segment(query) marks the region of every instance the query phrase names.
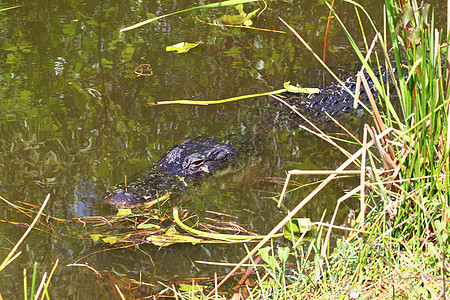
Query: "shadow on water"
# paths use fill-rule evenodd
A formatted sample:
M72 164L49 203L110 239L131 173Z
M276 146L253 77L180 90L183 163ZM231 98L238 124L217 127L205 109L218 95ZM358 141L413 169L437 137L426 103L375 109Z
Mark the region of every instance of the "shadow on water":
M274 100L268 97L214 106L146 106L151 101L183 99L212 100L279 89L285 81L297 82L304 86L318 86L321 82L321 68L292 35L237 28L214 27L196 21L193 17L212 22L225 13L235 14L233 7L176 15L126 33L119 33L119 29L155 14L160 15L198 5L200 1L132 1L126 4L121 1L64 1L39 1L10 11L0 12L0 159L2 166L0 174L0 195L14 203L39 205L48 192L52 195L46 213L56 218L69 219L87 216L114 214L113 210L102 203L101 196L124 178L143 170L158 159L169 149L187 139L231 136L253 136L253 154L240 158L238 169L206 180L200 187L182 193L175 201L196 214L203 215L208 211L216 211L234 215L253 232L265 234L285 216L287 209L278 209L274 200L280 191L285 171L291 169L332 169L339 165L344 157L318 138L298 129L294 123L280 120ZM0 279L0 292L9 300L22 291L22 273L24 268L31 270L33 262L38 261L40 275L50 269L56 259L61 259L61 268L51 285L51 295L55 298L110 298L106 288L97 282L94 273L84 268L69 268L64 265L77 261L108 272L119 278L130 278L150 283L209 276L215 271L223 275L226 269L198 264L197 260L237 262L245 252L243 245L176 245L160 249L148 244L136 249L109 250L107 246L92 242L82 224L51 221L37 226L48 233L35 231L27 239L21 256L4 270ZM276 1L261 17L254 20L254 26L277 30L286 30L278 20L280 16L301 33L316 51L321 52L328 10L320 1ZM325 211L332 212L337 198L353 184L350 179L333 184L300 213L317 221ZM343 34L334 23L330 33L328 63L337 69L345 65L348 70L355 67L355 59ZM5 256L24 231L23 227L3 222L0 226L0 258ZM29 223L30 218L0 202L0 220ZM202 40L203 44L186 54L165 53L165 46L183 42L194 42ZM358 27L354 11L339 4L338 10L345 23L353 30L358 41ZM293 208L310 190L304 189L288 195L284 206ZM365 1L375 20L381 20L381 1ZM136 76L134 71L140 64L151 64L153 76ZM320 178L295 178L299 183L308 183ZM14 5L16 1L3 1L0 7Z

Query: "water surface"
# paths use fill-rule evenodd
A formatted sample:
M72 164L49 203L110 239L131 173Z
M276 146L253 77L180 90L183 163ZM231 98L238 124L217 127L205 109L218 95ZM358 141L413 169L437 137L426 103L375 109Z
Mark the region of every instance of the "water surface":
M274 200L280 191L285 172L290 169L334 169L345 159L340 153L321 140L297 128L295 123L279 117L274 99L265 97L215 106L148 106L149 101L182 99L213 100L279 89L286 80L308 87L321 84L321 67L291 33L284 34L248 29L215 27L197 21L194 17L213 24L222 14L237 14L232 7L176 15L125 33L118 32L121 28L150 17L204 4L204 1L78 1L62 0L30 3L16 9L0 13L0 159L0 196L22 206L40 204L49 192L52 196L45 213L59 219L71 220L82 217L114 214L114 210L102 203L101 195L125 178L144 170L171 148L187 139L234 136L251 137L251 155L241 156L236 168L211 178L195 188L171 200L194 213L204 216L208 210L232 214L250 230L260 234L266 233L312 189L289 194L282 209L277 209ZM21 247L23 254L4 270L0 279L0 291L6 299L21 298L23 268L30 273L34 262L38 263L40 279L44 272L49 272L56 259L61 260L50 289L50 295L56 299L110 299L107 286L86 268L64 267L73 262L85 263L118 278L128 278L150 283L213 275L213 270L223 275L227 270L198 264L196 260L237 262L245 252L241 245L177 245L161 249L146 244L138 249L108 250L108 246L90 241L87 229L79 222L66 223L42 220ZM321 1L273 1L263 15L254 19L254 27L287 31L277 17L282 18L297 30L318 53L322 52L328 9ZM30 223L32 219L0 201L0 220L0 234L1 238L0 257L4 257L26 229L19 223ZM348 75L358 64L342 31L334 21L330 31L327 61L335 70ZM327 211L326 220L334 209L336 199L356 182L347 180L333 183L298 214L316 221ZM339 2L339 14L357 40L362 41L354 9ZM203 42L187 54L166 53L165 46L183 42ZM377 23L381 23L382 1L363 1ZM153 76L136 76L134 71L142 64L151 64ZM298 183L308 183L320 178L295 178ZM15 5L17 1L1 1L0 8ZM247 13L256 8L252 3L243 7ZM361 127L354 127L353 131L358 135ZM343 220L349 207L341 212Z

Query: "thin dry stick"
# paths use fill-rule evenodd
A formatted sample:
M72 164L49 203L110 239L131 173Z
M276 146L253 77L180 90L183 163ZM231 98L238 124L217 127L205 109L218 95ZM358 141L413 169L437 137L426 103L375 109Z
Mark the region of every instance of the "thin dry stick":
M284 198L285 194L286 194L289 181L290 181L291 174L288 170L284 186L283 187L279 200L277 206L279 209L281 206L282 201Z
M353 107L355 110L358 106L359 96L360 95L361 79L363 72L359 71L356 76L357 82L356 80L355 94L354 98Z
M235 273L242 265L264 245L275 234L290 220L321 190L335 177L338 175L336 174L331 174L315 189L302 201L281 221L268 233L266 237L262 240L242 259L240 263L233 268L225 277L207 296L208 298ZM364 150L361 148L343 163L337 170L339 172L343 170L353 162L357 157L361 155ZM390 133L392 129L388 128L388 129L378 135L377 138L381 138ZM371 147L373 145L373 141L368 143L367 147Z
M334 78L351 96L355 95L346 87L344 82L335 75L331 70L321 59L308 44L300 35L297 31L296 31L287 23L281 18L279 16L279 18L284 25L294 34L314 57L318 62L322 64L322 65Z
M373 112L373 116L378 132L382 132L387 128L381 118L379 111L374 99L372 92L371 92L367 81L363 73L361 78L371 104ZM388 145L388 150L391 156L391 157L395 157L395 154L392 145ZM387 144L384 140L383 138L384 144ZM393 161L390 159L389 157L390 161Z
M359 140L344 126L340 123L327 112L325 110L325 114L340 128L348 135L359 144L361 144Z
M364 126L363 139L363 147L366 151L363 151L361 159L360 181L360 190L361 188L360 197L360 210L361 208L360 217L361 215L360 224L361 228L363 228L365 221L364 223L365 217L365 192L364 194L365 186L365 166L366 162L367 145L367 133L370 128L367 124Z
M292 175L328 175L332 174L341 175L359 175L361 172L361 170L344 170L340 171L334 170L290 170L286 173L288 173Z
M35 294L33 299L38 299L43 288L45 283L45 280L47 276L47 272L45 272L42 279L37 291L36 294Z
M332 141L326 134L322 133L318 133L314 131L307 127L300 124L299 127L300 128L315 135L320 138L328 142L337 148L342 152L348 157L352 156L351 155L349 152L337 144L333 142L332 144L331 140Z
M356 76L357 80L355 89L355 93L353 107L356 109L358 105L360 90L360 89L362 78L364 75L364 71L365 67L364 64L363 64L360 71L358 72ZM365 57L365 61L367 62L374 48L375 44L378 39L378 34L376 34L367 53Z
M385 150L384 152L382 145L380 141L381 140L385 145L386 143L384 139L377 140L376 138L375 143L378 149L383 162L385 168L388 169L395 169L397 165L386 152ZM370 135L371 135L373 139L375 135L375 128L371 128L373 129L368 131Z
M215 272L214 275L214 281L216 287L217 285L217 272ZM216 288L215 293L215 299L217 300L218 298L218 291Z
M375 123L380 132L384 131L386 128L381 118L379 111L368 83L363 73L360 74L362 82L364 86L368 97L372 107L373 113L373 117L375 121Z
M22 251L17 252L11 259L10 259L5 263L4 267L5 267L10 263L14 261L18 256L22 254Z
M321 226L336 229L352 232L354 232L366 234L370 234L370 232L368 231L356 229L351 227L347 227L335 225L333 225L326 223L318 222L314 222L309 225L314 226L316 226L314 225ZM354 189L357 191L357 188ZM346 197L345 195L342 197ZM349 194L351 192L350 190ZM343 202L342 200L341 202Z
M177 291L173 283L172 285L172 289L174 293L175 299L178 300Z
M9 261L11 258L15 253L17 249L32 229L37 222L43 211L50 197L50 194L48 194L43 203L38 213L35 218L31 224L20 239L9 253L5 259L0 266L0 272L4 269L5 265L9 263Z
M69 264L65 266L68 267L85 267L89 269L95 273L98 278L102 278L102 276L99 271L98 271L92 267L86 264Z
M41 300L43 300L45 295L46 295L47 290L53 275L59 262L59 259L57 259L50 273L46 283L45 283L43 291L41 298Z
M119 287L118 287L116 283L114 283L114 285L119 295L122 300L125 300L125 298Z
M332 174L341 175L359 175L361 171L359 170L343 170L339 172L336 170L289 170L287 173L287 177L280 196L277 206L278 208L281 207L282 201L284 199L285 195L287 192L288 184L290 180L291 175L328 175Z
M340 150L345 154L345 155L350 156L349 152L344 149L341 147L330 138L312 122L302 114L294 107L279 97L274 95L269 95L280 102L286 106L299 116L306 122L314 128L317 132L309 131L316 135L320 137Z
M360 190L360 187L358 186L338 199L336 207L332 218L330 222L330 228L327 233L327 235L324 242L323 247L321 254L321 258L322 264L325 257L327 249L328 249L328 245L331 235L332 228L334 227L334 222L337 215L338 210L340 206L340 204L355 194Z

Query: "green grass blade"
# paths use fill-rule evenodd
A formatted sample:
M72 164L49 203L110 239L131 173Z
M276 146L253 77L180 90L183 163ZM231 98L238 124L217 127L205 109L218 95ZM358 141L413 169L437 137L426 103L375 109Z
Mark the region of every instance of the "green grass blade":
M138 28L139 27L166 17L181 13L197 10L211 8L215 8L227 6L231 6L235 5L259 1L257 0L228 0L226 1L219 2L190 8L160 16L140 22L136 24L129 26L120 30L120 32L122 32Z
M17 6L13 6L4 8L0 8L0 12L1 12L17 8L24 6L22 5L15 5Z
M371 66L366 62L363 55L360 50L358 46L340 18L333 9L336 20L338 21L346 36L358 57L363 64L367 73L368 73L374 84L378 92L383 99L387 99L387 95L380 82L374 73ZM386 47L383 42L383 39L380 33L375 26L368 13L362 6L355 2L350 0L344 0L356 6L364 12L368 18L374 29L378 38L379 43L382 44L383 51L387 54ZM400 119L391 104L387 107L396 121L396 122L400 124ZM395 86L398 91L398 86L394 81ZM330 7L330 3L326 2L325 3ZM386 63L390 64L389 59Z
M34 263L32 278L31 294L31 299L35 299L34 296L36 286L37 274L37 262Z

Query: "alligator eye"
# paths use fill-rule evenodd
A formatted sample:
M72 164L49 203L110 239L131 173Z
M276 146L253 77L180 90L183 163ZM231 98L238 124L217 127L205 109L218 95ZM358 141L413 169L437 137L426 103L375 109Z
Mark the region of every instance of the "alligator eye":
M196 161L192 161L189 165L190 168L198 168L203 165L204 160L203 162L203 160L198 160Z
M217 160L227 160L235 155L231 152L227 151L224 151L220 152L217 156Z

